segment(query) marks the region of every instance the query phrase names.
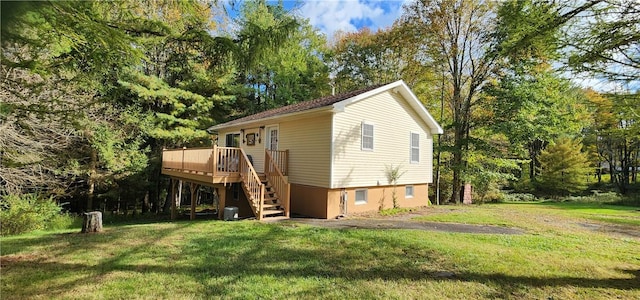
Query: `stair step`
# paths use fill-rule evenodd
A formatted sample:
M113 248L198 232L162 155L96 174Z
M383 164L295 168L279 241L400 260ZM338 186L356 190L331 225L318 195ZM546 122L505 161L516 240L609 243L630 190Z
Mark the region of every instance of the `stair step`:
M272 201L279 200L279 198L274 196L265 196L264 199L266 201Z
M286 212L282 209L270 210L266 210L266 209L262 211L263 216L265 216L279 214Z
M270 216L272 217L267 217L262 219L262 221L273 222L275 222L283 220L288 220L289 218L290 217L282 216Z
M272 203L266 204L267 203L263 204L263 209L276 208L280 206L280 204L276 203Z

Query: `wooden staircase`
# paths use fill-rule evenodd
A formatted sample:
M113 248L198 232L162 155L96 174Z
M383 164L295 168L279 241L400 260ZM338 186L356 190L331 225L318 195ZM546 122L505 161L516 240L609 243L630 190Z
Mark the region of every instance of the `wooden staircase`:
M255 215L258 220L268 220L285 219L289 218L289 205L290 185L272 159L270 154L266 151L265 173L257 174L254 168L244 151L240 149L241 156L239 164L243 190Z
M269 182L265 174L258 174L261 182L265 187L265 191L262 208L263 208L262 213L263 218L269 218L269 219L278 217L282 218L286 218L286 213L285 209L280 200L280 198L277 194L273 186Z

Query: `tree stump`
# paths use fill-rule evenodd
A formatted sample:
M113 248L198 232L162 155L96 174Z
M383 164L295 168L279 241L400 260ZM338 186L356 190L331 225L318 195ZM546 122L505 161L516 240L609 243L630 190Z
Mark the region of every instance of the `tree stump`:
M82 233L86 233L101 232L102 230L102 213L99 211L96 211L92 212L84 213L83 216Z

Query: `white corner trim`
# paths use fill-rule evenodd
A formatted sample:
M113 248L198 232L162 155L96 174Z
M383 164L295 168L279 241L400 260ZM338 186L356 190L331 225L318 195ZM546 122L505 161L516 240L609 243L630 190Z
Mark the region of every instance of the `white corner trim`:
M336 114L334 112L331 117L331 128L330 149L330 167L329 186L331 189L335 188L334 185L334 160L335 160L334 156L335 136L334 137L335 129L335 118Z

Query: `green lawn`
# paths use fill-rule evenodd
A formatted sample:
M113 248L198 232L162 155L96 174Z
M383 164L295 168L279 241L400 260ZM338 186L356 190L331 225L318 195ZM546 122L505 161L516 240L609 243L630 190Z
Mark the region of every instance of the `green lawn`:
M426 216L417 220L501 225L523 228L527 233L520 235L470 234L407 230L326 229L287 223L266 224L253 221L228 222L204 221L106 226L104 233L84 235L73 232L42 233L0 238L2 258L0 299L71 298L75 299L114 298L176 299L229 298L309 299L324 298L347 299L379 298L462 299L494 298L567 299L640 299L640 239L619 232L607 233L585 225L614 226L619 229L640 231L638 208L541 203L537 204L507 204L472 206L445 206L426 209Z

